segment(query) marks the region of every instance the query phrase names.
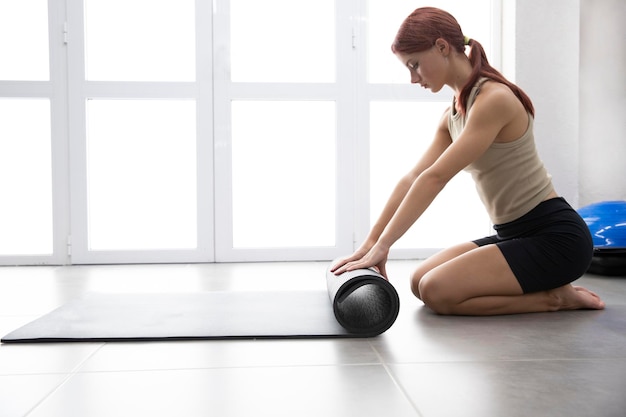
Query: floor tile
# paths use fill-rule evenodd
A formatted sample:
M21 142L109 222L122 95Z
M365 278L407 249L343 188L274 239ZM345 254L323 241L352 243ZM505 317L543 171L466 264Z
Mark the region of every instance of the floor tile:
M184 416L188 417L214 415L222 417L245 416L331 417L352 415L362 417L376 416L413 417L419 416L404 395L396 386L383 367L378 365L367 366L236 368L200 370L84 373L74 376L49 398L40 405L29 417L84 416L94 417L107 416Z
M587 274L582 278L576 281L576 285L587 287L595 292L606 302L608 307L619 305L626 305L626 277L613 277L589 274Z
M413 400L423 417L447 417L452 416L475 417L590 417L623 417L626 404L626 360L611 361L603 360L553 360L549 361L510 361L410 364L390 365L392 372L409 397Z
M42 315L61 305L65 300L62 293L64 289L58 286L55 280L55 272L59 267L0 267L0 315Z
M119 291L130 292L200 291L245 291L326 289L325 273L328 263L324 262L286 262L284 263L263 263L177 264L155 265L95 265L62 267L56 274L62 277L61 285L72 288L75 293L88 291L113 292Z
M51 393L65 380L67 376L62 374L48 374L46 375L0 375L0 416L5 417L19 417L26 416L28 412Z
M419 302L411 304L406 302L401 305L401 314L392 328L371 343L388 363L402 363L436 361L452 361L557 359L626 358L626 306L615 304L602 311L580 311L487 317L458 317L437 315Z
M39 344L4 344L0 345L0 375L34 374L53 373L69 373L75 370L88 358L100 348L103 344L91 343L84 343L62 344L63 343Z
M433 361L490 360L520 360L539 359L624 357L626 353L623 348L626 344L626 330L623 326L623 318L626 311L622 309L618 311L566 313L555 315L549 313L538 315L502 317L498 318L464 318L435 316L423 309L416 313L417 318L411 326L397 327L371 343L378 350L386 361L393 363Z
M409 292L409 275L420 261L390 261L388 271L401 299L400 316L386 333L371 339L245 340L121 343L0 344L0 417L21 417L36 407L28 417L179 415L183 416L210 415L369 416L373 415L434 417L549 416L623 416L626 387L626 278L586 275L576 283L597 291L608 304L605 311L583 311L492 317L447 317L435 315ZM86 292L159 292L299 290L324 290L327 261L253 264L107 265L0 268L0 333L5 334Z
M366 339L341 339L289 340L235 340L213 341L163 342L129 343L108 343L80 367L80 372L173 369L284 366L350 364L369 364L380 363L379 358Z

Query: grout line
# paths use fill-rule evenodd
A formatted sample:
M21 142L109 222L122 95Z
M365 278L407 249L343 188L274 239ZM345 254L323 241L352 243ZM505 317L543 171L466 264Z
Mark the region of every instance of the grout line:
M192 367L194 366L180 367L152 368L134 369L104 369L92 370L84 372L76 372L74 373L89 374L124 373L140 373L157 372L200 371L223 370L258 369L300 368L349 367L374 366L380 365L380 362L360 362L356 363L327 363L305 364L270 364L248 365L210 366Z
M71 377L75 375L76 374L70 372L70 373L66 374L66 375L59 384L52 389L49 393L45 395L30 408L24 415L24 417L25 417L29 415L34 411L43 403L61 388Z
M431 364L435 365L470 364L493 363L515 363L534 362L538 363L545 362L570 362L574 361L581 362L587 361L598 362L607 362L626 359L626 356L605 356L601 357L577 357L543 358L524 358L498 359L478 358L462 360L435 360L413 361L401 362L402 365L427 365Z
M49 393L45 395L32 407L23 415L26 417L32 413L41 405L58 391L73 377L78 374L78 370L83 366L85 362L92 358L96 353L104 347L105 343L102 343L82 361L76 365L73 369L68 372L59 384L52 389Z
M75 366L70 372L72 374L77 374L79 370L84 364L98 353L106 344L106 342L102 343L100 343L100 345L90 354L82 361Z
M397 389L401 392L404 397L415 411L418 417L423 417L423 415L420 411L417 405L410 397L407 392L397 379L394 376L389 367L387 363L379 352L369 340L368 342L370 346L378 358L385 371L388 375Z

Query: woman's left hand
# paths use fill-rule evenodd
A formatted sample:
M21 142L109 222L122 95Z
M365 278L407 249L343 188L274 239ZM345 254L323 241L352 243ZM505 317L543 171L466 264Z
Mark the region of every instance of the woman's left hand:
M348 262L335 270L333 274L339 275L345 272L360 269L364 269L372 267L376 268L383 277L387 280L386 268L386 264L389 252L389 248L385 247L377 243L361 258L353 261Z

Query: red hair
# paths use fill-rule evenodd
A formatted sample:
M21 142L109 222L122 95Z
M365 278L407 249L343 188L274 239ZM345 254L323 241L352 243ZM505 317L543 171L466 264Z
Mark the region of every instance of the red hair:
M391 48L394 53L410 54L427 50L434 46L437 39L441 38L447 41L453 50L463 54L465 50L465 39L460 26L456 19L449 13L440 9L432 7L424 7L417 9L408 16L400 27ZM481 44L473 39L469 39L470 52L468 57L472 67L472 72L466 85L462 88L459 98L459 110L465 115L467 101L473 87L482 76L497 82L507 85L521 102L529 113L534 116L534 108L532 102L523 90L509 81L498 71L489 64L486 54Z

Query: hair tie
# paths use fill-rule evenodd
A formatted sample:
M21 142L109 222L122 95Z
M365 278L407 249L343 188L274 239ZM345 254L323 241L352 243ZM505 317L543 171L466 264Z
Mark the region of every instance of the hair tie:
M469 45L471 39L467 36L464 36L464 45Z

